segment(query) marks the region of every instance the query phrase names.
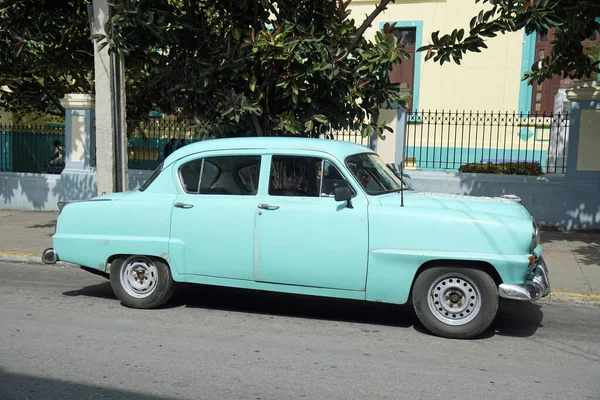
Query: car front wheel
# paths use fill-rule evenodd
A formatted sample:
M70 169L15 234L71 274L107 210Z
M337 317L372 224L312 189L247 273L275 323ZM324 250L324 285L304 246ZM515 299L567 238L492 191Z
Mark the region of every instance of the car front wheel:
M110 274L110 278L111 286L115 294L123 304L128 307L146 309L155 308L167 302L173 294L175 289L175 283L172 278L168 265L159 259L154 259L144 256L135 255L122 259L116 259L111 263Z
M439 336L464 339L476 337L486 330L492 323L496 315L498 307L498 290L496 284L489 274L479 269L448 267L435 267L423 271L417 278L413 287L412 298L415 311L422 324L430 331Z

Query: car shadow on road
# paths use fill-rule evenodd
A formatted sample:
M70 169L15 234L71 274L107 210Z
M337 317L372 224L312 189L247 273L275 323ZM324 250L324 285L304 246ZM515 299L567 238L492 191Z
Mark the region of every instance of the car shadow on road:
M191 285L180 288L170 303L174 306L178 305L194 308L200 308L287 317L337 321L409 328L418 322L411 306L400 306L389 304L323 297L288 294L272 292L224 288L220 287Z
M160 309L173 309L184 307L257 314L284 317L314 319L406 328L412 327L421 333L432 335L420 323L411 305L398 305L331 298L298 295L201 285L182 285L178 289L172 299ZM542 327L543 313L540 305L535 303L501 300L496 317L490 328L476 339L489 339L496 335L514 337L528 337L534 335L539 327ZM64 292L63 295L73 297L82 296L117 300L108 281L100 284L87 286L80 289Z
M67 399L71 398L88 399L125 399L148 400L166 400L170 398L147 393L141 393L134 390L136 389L118 389L107 387L106 381L93 385L86 383L78 383L47 377L34 376L29 374L9 372L4 370L0 366L0 385L2 388L2 399L34 399L38 400L51 399Z
M108 299L113 299L118 300L111 288L109 281L104 283L86 286L80 289L72 290L61 293L66 296L73 297L81 296L97 298Z

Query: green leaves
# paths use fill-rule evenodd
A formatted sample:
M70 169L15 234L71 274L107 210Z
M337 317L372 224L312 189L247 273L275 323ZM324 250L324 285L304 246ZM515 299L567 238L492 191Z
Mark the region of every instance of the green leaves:
M351 126L360 127L364 134L383 133L385 129L376 122L380 105L401 102L399 86L389 82L388 71L408 57L408 53L399 47L390 25L385 32L378 32L372 42L359 38L356 45L357 28L348 16L347 3L334 0L263 0L215 1L161 0L115 1L118 11L111 20L114 33L108 24L102 34L90 35L87 6L91 1L67 0L51 3L33 0L14 0L6 10L0 6L0 52L0 86L5 85L13 92L0 95L0 106L15 110L47 109L68 92L93 93L93 43L124 56L126 70L127 110L128 126L135 126L157 108L168 115L193 119L206 131L217 128L222 135L267 134L277 132L315 137L328 130ZM373 5L374 17L381 11Z
M19 118L31 113L47 113L63 117L65 113L59 101L67 93L93 93L93 45L89 38L89 21L87 17L87 5L90 1L65 0L58 2L42 2L34 0L3 0L0 5L0 87L7 87L0 94L0 108L12 112Z
M318 114L313 117L313 119L322 124L324 124L328 123L328 120L326 116L322 114Z
M552 54L541 62L541 67L534 63L530 72L526 73L523 79L531 83L535 81L540 83L556 74L578 79L583 78L587 79L600 71L594 59L584 55L581 43L600 28L600 24L595 18L600 15L600 2L564 0L529 0L523 1L495 0L474 1L493 5L491 9L481 11L470 20L468 36L463 29L455 29L449 34L440 36L439 30L432 33L430 44L421 47L416 51L426 51L425 61L432 59L442 65L451 60L459 65L464 54L471 52L479 53L487 47L485 40L505 33L524 29L527 34L537 32L541 36L554 29L554 37Z

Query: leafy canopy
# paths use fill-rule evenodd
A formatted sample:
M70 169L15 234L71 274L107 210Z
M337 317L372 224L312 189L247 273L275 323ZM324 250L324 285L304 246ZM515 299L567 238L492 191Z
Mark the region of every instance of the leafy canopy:
M480 51L486 47L485 39L509 32L524 29L527 34L535 32L541 35L547 34L549 30L555 29L552 52L542 60L541 64L535 63L523 78L530 84L536 81L540 83L556 74L575 79L589 78L600 71L598 58L585 53L582 42L600 29L600 1L596 0L474 0L478 3L489 3L490 9L479 14L471 19L468 32L463 29L454 29L452 33L441 36L438 30L432 33L431 43L417 50L427 51L426 60L431 59L442 64L451 60L460 65L464 53Z
M22 115L32 112L38 112L64 116L64 111L60 104L60 99L67 93L93 93L93 46L89 39L89 23L87 9L89 1L77 0L0 0L0 108Z
M344 2L331 0L228 0L222 1L162 0L123 1L117 5L118 14L112 18L115 34L94 37L115 52L124 55L127 71L128 112L130 117L141 120L155 107L166 113L194 119L207 130L219 128L227 135L247 134L264 135L277 133L313 136L324 130L353 126L359 127L364 135L383 134L386 125L378 120L380 107L402 101L398 84L389 83L388 71L408 55L397 44L391 29L377 33L373 42L361 38L368 24L356 28ZM384 10L390 0L382 0L380 5L373 10L372 18Z
M384 132L384 123L378 124L379 108L403 101L397 84L389 83L388 71L408 55L398 45L390 25L368 42L362 35L391 0L381 0L358 28L349 16L348 0L115 0L114 35L107 24L105 36L90 37L89 0L0 0L0 107L21 115L34 111L64 115L59 100L67 93L93 93L93 38L124 56L126 67L127 113L129 125L134 126L157 108L168 114L195 119L202 130L213 131L218 127L224 135L265 135L274 133L314 135L329 128L358 126L365 135ZM535 64L525 77L530 82L541 81L563 71L573 78L589 77L599 71L597 61L583 54L581 42L599 28L600 2L593 0L475 0L491 6L472 19L468 30L457 29L441 37L439 31L432 34L432 43L420 49L436 62L460 62L464 54L484 50L486 38L522 29L543 34L552 29L556 30L552 53L540 65Z

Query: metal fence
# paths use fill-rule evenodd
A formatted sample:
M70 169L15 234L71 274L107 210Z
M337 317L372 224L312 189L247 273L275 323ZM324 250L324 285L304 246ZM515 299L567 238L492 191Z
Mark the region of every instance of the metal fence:
M169 153L189 144L195 142L223 136L243 136L243 132L231 132L224 129L216 129L208 130L192 121L184 120L172 120L158 119L140 124L129 136L127 140L128 154L128 168L133 169L155 169ZM357 128L350 127L339 130L333 130L321 137L352 142L366 146L369 144L369 138L363 138ZM278 132L273 132L272 136L279 136Z
M543 173L566 173L566 153L562 151L561 146L568 134L570 116L566 114L541 114L498 112L415 111L407 113L405 160L405 167L426 170L434 170L457 171L466 164L511 166L529 163L538 163Z
M0 171L40 173L46 172L51 173L59 173L64 166L57 165L51 166L50 160L54 153L55 149L54 142L59 141L60 145L64 147L64 142L65 132L64 127L57 125L50 126L44 125L14 125L0 125Z

